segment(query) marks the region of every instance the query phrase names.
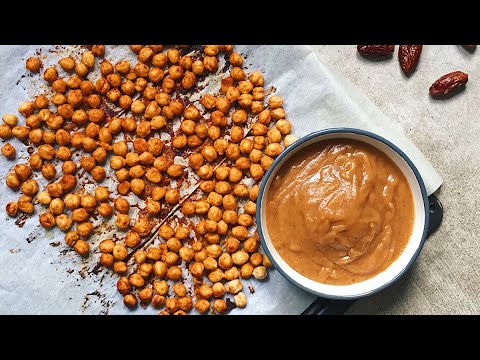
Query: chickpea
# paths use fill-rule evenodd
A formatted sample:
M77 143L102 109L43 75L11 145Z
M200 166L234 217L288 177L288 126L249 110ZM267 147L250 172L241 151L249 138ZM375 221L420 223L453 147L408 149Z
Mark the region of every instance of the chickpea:
M254 253L250 258L250 262L254 268L262 264L263 259L263 255L259 253Z
M118 274L123 274L127 272L128 268L126 263L122 261L115 261L113 265L113 271Z
M131 292L132 288L128 278L124 277L120 277L120 278L117 283L117 291L123 295L125 295Z
M193 276L199 278L203 276L204 269L204 265L202 263L198 262L194 262L190 267L189 270L192 275Z
M55 226L55 217L50 213L48 212L41 215L40 214L39 221L41 226L47 229L49 229Z
M221 195L225 195L231 192L231 187L229 183L225 181L220 181L215 184L215 191Z
M187 292L187 290L184 284L180 283L178 283L173 285L173 290L176 295L180 298L185 297Z
M206 164L204 165L203 165L198 169L197 174L200 178L205 180L211 178L213 175L213 169L211 165L210 164Z
M250 263L246 263L241 267L240 272L240 276L241 278L246 279L250 278L253 272L254 268L252 264Z
M217 244L213 244L208 246L207 246L206 250L208 255L209 256L215 259L219 257L222 253L223 252L221 247Z
M187 139L187 144L188 146L193 148L194 147L200 146L202 144L202 140L196 135L189 135Z
M89 237L93 231L94 229L94 227L92 223L90 222L84 222L77 225L77 233L81 236L85 237Z
M233 261L229 253L222 253L219 258L218 263L219 268L223 270L227 270L231 268L233 265Z
M32 57L29 57L26 62L26 69L34 73L38 72L40 68L41 64L40 60L36 58Z
M76 222L80 223L85 221L89 216L89 214L86 210L82 208L79 208L72 211L72 219ZM52 201L53 203L53 200Z
M146 252L142 250L137 250L134 254L134 258L137 264L141 265L142 264L147 260L147 252ZM152 269L153 271L153 266Z
M201 60L197 60L193 62L192 65L191 69L194 75L202 75L204 72L205 68L204 64Z
M266 111L269 115L270 117L270 111L268 110L264 110L263 106L263 102L264 96L265 96L263 87L254 87L252 91L252 94L254 102L252 102L252 108L255 101L256 106L254 106L259 108L255 109L255 113L262 113L260 112ZM260 110L260 106L261 104L261 108Z
M51 83L57 79L58 77L58 72L54 66L50 66L52 67L49 67L45 70L43 78L48 82Z
M187 227L182 226L178 226L176 229L175 233L175 237L179 239L180 240L185 240L189 237L190 231Z
M241 95L240 91L234 86L229 86L226 91L226 99L231 103L233 103L239 99Z
M16 153L15 149L11 144L7 143L1 149L2 154L7 158L10 159L14 158Z
M58 63L63 70L68 71L72 71L75 67L75 59L74 59L70 56L68 57L66 57L59 60Z
M182 272L180 268L177 266L171 266L168 270L167 274L167 278L171 280L178 280L182 276Z
M253 96L249 94L242 94L238 100L238 104L244 108L247 108L251 106L253 101Z
M58 93L64 94L67 90L67 83L62 79L56 79L51 85L52 89Z
M153 271L156 277L163 278L167 275L168 269L167 265L164 262L160 261L156 261L153 266ZM161 288L157 288L157 287L164 286L162 281L161 284L156 285L155 288L156 292L160 294L161 295L165 295L166 293L167 292L163 293L163 289L162 291ZM168 291L168 284L166 290Z
M16 217L19 209L19 204L16 202L8 202L6 206L6 213L11 217Z
M250 227L253 223L253 219L249 214L243 213L245 214L240 214L238 218L238 224L245 227Z
M264 174L264 170L261 165L257 164L251 164L249 172L253 179L257 181L262 178Z
M272 157L278 156L282 151L282 146L278 143L272 143L266 146L268 147L265 150L265 154Z
M207 257L203 262L205 269L212 271L216 269L217 269L217 261L211 257Z
M64 238L65 241L68 246L73 247L78 240L80 239L78 235L75 231L71 231L67 233Z
M231 143L231 145L230 143L225 151L227 158L233 161L236 161L240 156L240 150L237 144Z
M232 294L238 294L243 288L243 286L240 280L237 278L226 283L225 286L226 291Z
M86 241L79 239L75 242L74 249L80 256L88 256L89 250L89 245Z
M50 196L57 198L63 195L63 189L61 184L59 183L52 183L47 185L47 190Z
M131 285L138 288L144 286L145 282L144 278L139 274L137 273L133 273L135 274L131 274L128 279ZM114 255L115 257L115 253L114 251Z
M233 67L233 68L230 73L230 76L236 81L241 81L245 80L246 77L244 71L239 67Z
M290 134L288 135L286 135L283 142L284 146L287 147L289 146L298 140L299 139L295 136Z
M157 201L161 200L165 195L166 194L166 190L164 188L160 187L154 187L151 192L151 196L152 200Z
M267 271L265 266L258 266L254 268L253 272L253 276L258 280L262 280L266 278L267 276Z
M217 224L217 234L222 235L226 235L228 232L228 224L227 224L222 220L220 220Z
M107 218L112 216L113 212L113 208L107 203L102 203L98 206L97 210L99 214L103 217Z
M72 89L76 89L80 88L81 83L81 79L77 76L71 76L67 81L66 85L67 83L68 88ZM79 65L77 63L76 68L76 72L77 70L77 65L78 67L79 72L83 72L85 71L85 67L83 64Z
M214 181L202 181L200 184L200 189L205 192L208 193L214 190L215 186L216 185Z
M188 262L192 260L194 256L194 251L191 249L186 247L182 247L177 251L179 251L179 255L181 259L187 262Z
M208 257L206 249L202 249L194 254L194 258L196 262L201 262L203 266L203 261ZM203 270L204 267L202 267Z
M70 194L72 193L65 195L65 205L68 209L73 210L77 209L80 205L81 201L81 198L79 194Z
M203 248L203 242L201 241L195 241L192 245L192 249L197 252L202 250Z
M82 94L86 96L91 95L95 92L95 85L89 80L83 80L80 84L80 89L82 92Z
M224 274L222 270L218 269L216 269L212 271L208 275L208 280L209 280L213 283L219 282L220 280L221 282L224 277Z
M86 76L87 75L89 70L87 66L82 62L81 63L77 63L75 66L75 72L78 77L78 78L82 78Z
M3 114L2 120L3 120L5 124L10 125L8 126L13 127L17 125L18 119L16 115L12 114L5 114L4 116Z
M136 300L136 296L130 293L126 295L125 294L123 302L126 306L131 309L136 307L138 303L137 298Z
M173 147L178 149L183 148L187 145L187 138L184 134L177 136L173 139L172 144Z
M49 164L46 164L42 165L41 171L44 178L48 180L52 180L55 178L56 174L56 170L53 164L47 163Z
M25 164L18 164L14 166L14 171L21 181L24 181L28 179L31 175L31 169Z
M61 193L67 193L73 190L77 184L77 180L74 175L69 174L65 174L60 178L59 183L59 184L61 188Z
M202 154L196 153L192 153L189 157L188 162L189 166L193 169L195 170L199 170L202 165L203 165L204 159Z
M152 227L149 220L146 218L139 218L134 224L133 229L137 232L138 232L140 236L144 237L148 235L150 232Z
M269 98L268 103L271 109L274 109L279 108L283 105L284 101L280 96L273 96Z
M26 195L31 196L35 195L38 191L38 185L35 179L28 179L22 184L21 185L21 191Z
M240 266L244 264L249 260L249 256L248 253L242 250L241 250L233 253L232 256L233 263L236 265L240 265Z
M164 280L160 281L155 281L153 285L154 287L155 292L159 295L163 296L168 294L168 290L169 286L167 282ZM165 271L166 273L166 270Z
M237 208L237 202L234 196L228 194L223 197L223 206L225 210L236 210Z
M213 307L216 312L220 314L221 314L227 311L228 308L227 307L226 301L222 299L216 299L213 304Z
M22 126L14 126L12 130L12 135L21 141L25 141L28 138L29 134L30 131L28 127Z
M238 184L234 186L232 194L241 198L249 196L248 195L248 189L246 185L242 184Z
M175 164L171 164L167 169L167 173L170 177L175 178L179 177L183 175L183 168L181 165Z
M233 183L239 182L241 180L243 176L243 172L239 169L235 167L232 167L232 168L229 175L229 181ZM246 159L247 161L249 160L247 159Z
M141 240L140 236L137 232L133 231L129 231L126 235L125 238L125 242L126 246L130 248L134 248L140 244Z
M40 131L40 139L35 140L39 143L42 141L42 137L43 133L42 129L39 129L41 125L41 118L37 115L30 115L26 120L26 125L31 129L32 129L29 134L30 141L31 139L32 141L32 136L35 136L31 133L35 130ZM49 117L46 122L48 127L55 130L59 128L63 125L63 118L60 116L56 116L54 117Z
M12 131L9 125L5 124L1 124L0 127L0 136L3 140L7 140L11 138L12 136Z
M101 265L109 268L113 266L114 262L114 258L111 254L103 253L100 255L99 262Z
M243 250L249 253L253 253L253 252L257 251L258 247L258 241L257 239L253 237L250 237L246 239L243 246Z
M171 266L177 264L178 262L179 256L176 254L172 252L167 252L167 253L165 256L165 264L166 262L167 266Z
M227 224L229 224L233 225L237 223L238 219L238 213L237 215L236 211L230 210L226 210L223 214L223 221Z
M275 125L277 130L279 130L281 134L286 135L288 135L291 131L291 126L290 122L284 119L281 119L277 121Z
M228 177L230 172L230 168L229 167L225 165L220 165L215 171L215 175L217 180L226 180ZM221 198L221 195L220 196Z
M153 265L149 263L143 262L139 267L138 273L144 278L145 278L149 277L152 272L153 268Z
M237 86L237 89L243 94L248 94L251 92L252 92L254 86L253 85L250 81L240 81Z
M232 66L237 67L241 67L243 62L243 59L241 55L235 52L232 52L229 58L229 61Z
M239 308L245 308L247 303L247 300L245 295L243 292L239 292L238 294L234 296L234 301L235 305Z
M199 313L204 314L209 311L210 307L210 303L208 300L202 299L198 299L195 304L195 308Z
M215 73L218 69L218 61L217 57L211 56L205 56L203 60L203 62L205 69L212 73Z
M102 253L109 253L113 252L114 246L115 246L115 242L111 239L107 239L100 242L99 248Z
M220 206L222 203L222 199L223 197L215 192L212 192L208 195L207 200L207 201L210 205L215 206Z
M204 200L200 200L195 203L195 212L198 214L206 214L208 211L210 207L209 203L208 202Z
M180 195L178 189L169 189L165 194L165 201L169 204L173 205L177 203L178 203Z
M130 218L128 215L124 214L119 214L116 216L115 225L120 229L127 229L130 225Z

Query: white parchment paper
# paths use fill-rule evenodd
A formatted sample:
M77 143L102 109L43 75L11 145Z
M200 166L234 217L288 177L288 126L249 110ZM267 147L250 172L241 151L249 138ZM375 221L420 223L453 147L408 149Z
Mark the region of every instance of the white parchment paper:
M109 271L102 270L96 274L92 273L98 256L82 259L64 244L62 234L59 230L46 231L38 226L38 214L27 220L21 229L15 224L15 220L7 217L3 210L7 202L16 200L19 195L6 186L4 180L14 163L0 158L0 314L127 314L132 312L122 304L122 296L117 293L115 285L118 277ZM347 80L320 62L312 50L306 46L237 46L235 50L246 55L246 72L260 70L264 75L267 88L273 86L284 99L287 118L293 125L293 133L300 137L317 130L334 127L355 127L375 132L393 142L411 158L421 173L430 195L442 184L442 179L429 162L405 136L400 127L389 119ZM244 292L249 300L246 309L234 309L230 314L300 314L315 298L286 281L277 271L271 270L266 281L244 280ZM2 46L0 52L0 114L15 112L19 103L29 99L35 94L30 77L25 77L25 60L37 50L39 46ZM106 58L116 61L125 58L132 59L132 54L123 47L108 46ZM17 159L28 161L27 147L16 140L10 140L17 150ZM42 47L44 65L56 63L59 55L47 52L54 47ZM155 314L155 310L150 307L145 310L139 307L134 314ZM78 49L71 47L63 51L75 53ZM91 242L96 245L103 238L99 237ZM105 237L111 235L106 227Z

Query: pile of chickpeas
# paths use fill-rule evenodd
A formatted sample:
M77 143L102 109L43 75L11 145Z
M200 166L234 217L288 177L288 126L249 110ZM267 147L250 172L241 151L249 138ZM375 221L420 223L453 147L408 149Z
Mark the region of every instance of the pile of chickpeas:
M134 65L125 59L114 64L105 58L105 45L94 45L81 55L80 61L66 56L57 63L69 76L60 79L56 64L43 69L40 59L31 56L26 62L26 68L33 73L40 73L53 91L53 95L40 95L18 107L21 118L14 114L5 114L0 129L0 136L5 142L14 137L35 148L28 163L16 164L6 178L7 187L22 194L17 201L8 203L6 209L7 215L34 214L38 202L39 222L46 229L57 227L65 233L65 243L86 258L92 251L89 239L96 229L91 219L98 215L106 219L114 217L119 236L99 243L99 263L120 276L116 286L128 308L152 306L164 314L186 315L192 308L203 314L213 309L216 314L229 311L226 294L232 294L235 307L244 308L247 302L241 279L265 279L272 262L259 251L259 238L255 228L256 203L260 181L276 157L297 138L291 134L291 125L282 106L284 101L278 95L265 99L264 78L258 70L248 74L242 69L243 59L230 45L206 45L195 55L180 55L185 46L129 45L139 61ZM178 94L194 94L199 76L218 73L220 53L226 53L230 66L230 73L221 80L218 94L205 94L198 102L189 103ZM181 198L179 189L171 183L193 171L199 179L200 198ZM178 208L183 216L193 221L193 228L179 224L174 227L166 223L155 227L161 220L160 213L166 206ZM92 195L84 192L77 180L80 171L89 173L96 184ZM107 165L111 168L117 181L116 196L108 187L100 185L107 176ZM180 127L169 141L161 141L161 135L175 119L180 119ZM134 220L130 216L132 205L127 198L132 192L144 210ZM182 281L182 267L187 268L194 285L194 294L188 292ZM169 148L188 157L188 166L176 163L166 152ZM0 150L8 160L16 160L16 149L7 141ZM108 102L124 110L122 116L110 117L104 108ZM50 183L41 190L31 172L38 172ZM95 81L86 79L98 62L101 77ZM147 245L154 234L163 240L158 246ZM60 163L62 172L58 174L55 165ZM80 154L75 162L73 154Z

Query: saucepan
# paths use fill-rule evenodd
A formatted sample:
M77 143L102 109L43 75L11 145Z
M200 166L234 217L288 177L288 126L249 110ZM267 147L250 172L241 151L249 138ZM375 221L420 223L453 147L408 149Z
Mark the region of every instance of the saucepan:
M257 203L259 207L256 215L257 225L261 243L275 268L288 280L301 288L322 298L338 300L352 300L371 295L391 285L403 276L412 265L418 256L429 233L430 211L430 203L422 177L413 163L405 153L395 145L377 134L359 129L347 128L333 128L312 133L300 139L286 149L274 162L267 172L261 183ZM266 199L272 181L279 170L290 157L312 144L322 141L333 139L350 139L364 142L376 148L393 160L405 176L413 193L415 214L413 229L411 236L403 252L386 270L367 280L349 285L330 285L314 281L297 272L284 261L275 248L269 235L266 223ZM437 218L434 223L439 223Z

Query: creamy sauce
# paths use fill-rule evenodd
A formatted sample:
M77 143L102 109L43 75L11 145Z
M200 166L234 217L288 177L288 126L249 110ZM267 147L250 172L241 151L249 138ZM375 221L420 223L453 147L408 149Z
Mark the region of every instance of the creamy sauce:
M266 213L267 227L273 245L283 259L295 270L306 277L318 282L337 285L346 285L363 281L385 270L403 251L412 233L414 218L414 204L412 191L404 175L389 157L377 149L365 143L346 139L336 139L313 144L294 155L286 162L275 176L267 195Z

